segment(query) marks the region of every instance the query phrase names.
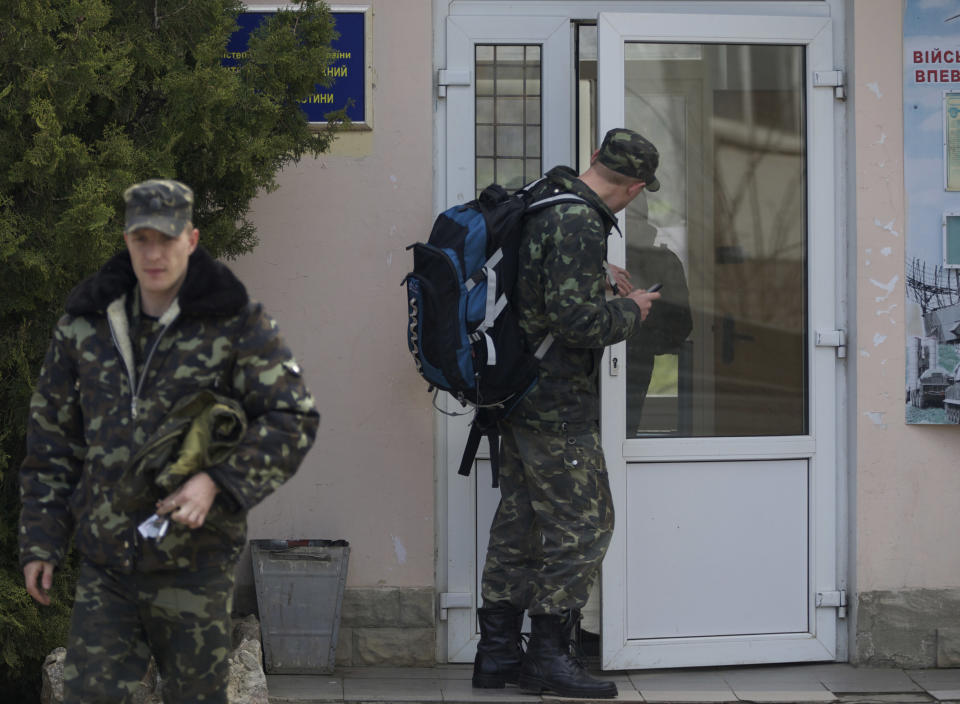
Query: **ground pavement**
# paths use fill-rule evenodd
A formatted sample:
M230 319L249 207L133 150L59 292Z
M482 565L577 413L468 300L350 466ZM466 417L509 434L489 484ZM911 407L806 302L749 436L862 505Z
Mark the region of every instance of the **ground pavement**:
M919 704L931 702L950 702L960 704L960 669L912 670L856 667L846 664L813 664L807 665L609 672L594 674L616 682L620 693L616 700L595 700L604 702L619 701L664 704L751 702L766 704L836 702L840 704ZM267 675L270 704L338 704L444 703L463 704L535 704L539 702L585 702L546 695L530 695L512 686L499 690L484 690L471 688L471 665L440 665L430 668L339 668L333 675Z

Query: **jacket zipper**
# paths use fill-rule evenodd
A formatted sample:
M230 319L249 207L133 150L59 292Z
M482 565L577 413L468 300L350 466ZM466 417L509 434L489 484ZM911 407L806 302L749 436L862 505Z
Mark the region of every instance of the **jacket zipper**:
M138 416L137 402L153 356L158 345L169 325L164 326L157 335L152 345L144 362L141 377L137 381L133 360L126 360L117 339L115 331L111 323L110 327L112 339L117 350L127 369L131 392L132 396L131 401L131 413L132 419L136 420Z

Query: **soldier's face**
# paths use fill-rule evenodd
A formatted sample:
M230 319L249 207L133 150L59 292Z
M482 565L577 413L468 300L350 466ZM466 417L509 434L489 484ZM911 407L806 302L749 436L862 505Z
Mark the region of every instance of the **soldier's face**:
M196 249L199 235L198 229L187 227L179 237L172 238L157 230L149 228L143 228L124 234L131 261L142 292L145 296L171 300L177 293L185 278L190 254Z

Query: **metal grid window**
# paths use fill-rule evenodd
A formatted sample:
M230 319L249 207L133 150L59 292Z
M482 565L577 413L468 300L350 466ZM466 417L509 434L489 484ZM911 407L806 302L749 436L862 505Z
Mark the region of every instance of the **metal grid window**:
M475 172L477 193L491 183L499 183L509 190L517 189L541 175L541 47L537 45L477 45L475 51L476 99L475 112Z

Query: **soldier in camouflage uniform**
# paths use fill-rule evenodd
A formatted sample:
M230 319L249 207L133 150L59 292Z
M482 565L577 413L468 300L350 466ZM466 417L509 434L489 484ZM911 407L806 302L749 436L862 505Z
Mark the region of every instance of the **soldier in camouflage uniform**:
M615 697L615 683L593 679L569 650L569 642L610 541L614 523L613 506L600 442L598 370L604 347L622 341L637 331L659 294L637 289L622 298L606 299L606 240L618 212L643 190L657 191L658 152L650 142L629 129L610 130L582 176L565 166L552 169L534 191L535 197L567 191L581 196L588 204L562 204L536 213L527 221L520 251L516 304L521 325L532 350L550 333L556 340L540 364L539 381L501 424L500 484L502 497L491 530L482 583L483 607L478 610L481 634L472 682L478 687L502 687L509 682L537 692L547 690L570 697ZM531 616L532 634L526 654L519 650L519 633L525 608Z
M41 604L48 604L54 569L63 559L73 534L81 563L64 669L66 703L129 702L154 655L164 684L163 695L166 702L226 702L227 658L231 648L230 618L236 562L245 544L247 511L294 474L314 439L320 419L298 366L271 319L259 304L250 301L242 282L198 246L199 231L192 224L193 191L177 181L150 180L126 190L125 250L73 290L56 328L31 403L26 457L21 469L20 553L28 592ZM169 494L153 486L120 499L127 470L179 399L205 389L236 400L246 417L246 431L226 459L196 472ZM154 514L170 519L167 531L154 538L140 534L137 527Z

